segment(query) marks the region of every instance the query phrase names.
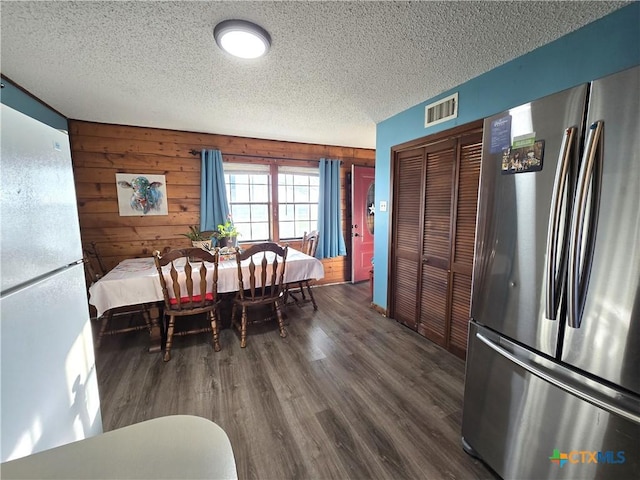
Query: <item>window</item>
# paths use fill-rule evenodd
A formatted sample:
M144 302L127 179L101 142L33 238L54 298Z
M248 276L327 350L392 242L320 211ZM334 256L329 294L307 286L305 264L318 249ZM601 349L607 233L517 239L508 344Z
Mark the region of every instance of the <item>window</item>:
M225 174L225 183L230 212L237 229L241 234L240 241L254 241L267 240L271 239L270 230L270 174L268 166L255 165L225 164L224 168Z
M224 167L227 198L231 215L238 230L241 234L240 241L244 242L301 238L305 232L317 229L319 189L319 171L317 167L293 167L252 164L224 163ZM277 203L272 200L277 197Z
M278 172L278 209L279 235L280 239L301 238L305 232L309 232L317 229L319 189L319 182L318 169L309 168L279 167Z

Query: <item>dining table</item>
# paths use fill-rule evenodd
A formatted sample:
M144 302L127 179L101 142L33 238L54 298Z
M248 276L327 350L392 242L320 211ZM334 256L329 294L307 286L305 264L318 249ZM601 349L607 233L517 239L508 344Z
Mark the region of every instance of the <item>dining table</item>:
M98 318L105 314L108 310L123 306L146 305L150 318L150 340L149 353L160 352L162 332L159 320L161 307L164 299L158 271L153 257L124 259L104 276L89 287L89 303L96 308ZM292 284L305 280L320 279L324 277L324 268L321 261L289 246L287 254L283 283ZM230 293L238 291L239 286L237 261L234 253L219 256L217 293ZM241 264L243 279L247 282L250 259L246 259ZM254 256L254 263L261 261L262 252ZM184 264L175 266L184 276Z

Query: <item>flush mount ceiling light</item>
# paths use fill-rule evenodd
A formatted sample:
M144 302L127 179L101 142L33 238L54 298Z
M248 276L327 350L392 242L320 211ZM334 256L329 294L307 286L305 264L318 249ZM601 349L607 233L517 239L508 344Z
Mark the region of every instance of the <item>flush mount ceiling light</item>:
M259 26L250 22L241 20L227 20L218 24L214 29L214 35L216 42L221 49L234 56L247 59L257 58L265 54L268 50L271 44L270 36L266 30Z

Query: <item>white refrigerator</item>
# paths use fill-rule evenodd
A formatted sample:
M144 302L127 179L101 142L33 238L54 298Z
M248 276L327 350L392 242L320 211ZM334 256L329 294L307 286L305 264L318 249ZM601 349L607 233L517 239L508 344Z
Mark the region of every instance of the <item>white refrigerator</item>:
M5 105L1 105L0 212L0 352L1 359L0 398L1 462L10 460L102 433L102 427L90 318L88 309L75 190L68 135L44 124Z

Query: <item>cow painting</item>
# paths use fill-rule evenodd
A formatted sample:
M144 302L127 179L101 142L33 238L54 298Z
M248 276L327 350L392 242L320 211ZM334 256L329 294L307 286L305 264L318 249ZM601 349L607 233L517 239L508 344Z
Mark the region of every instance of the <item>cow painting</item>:
M121 180L117 181L118 185L123 188L133 190L129 201L131 209L137 212L141 212L146 215L153 210L161 210L163 195L159 188L164 183L156 181L150 182L146 176L139 176L132 179L130 182Z

